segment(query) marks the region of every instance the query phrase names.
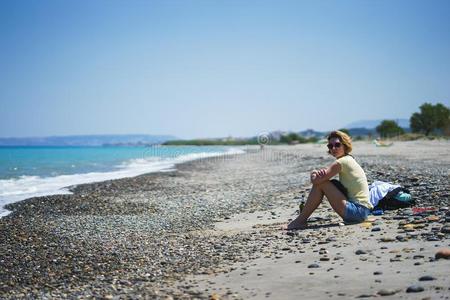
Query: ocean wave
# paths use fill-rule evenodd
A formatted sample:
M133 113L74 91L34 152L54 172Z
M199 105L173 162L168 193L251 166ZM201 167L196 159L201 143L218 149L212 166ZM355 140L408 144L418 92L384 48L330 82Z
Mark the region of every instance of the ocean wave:
M4 208L4 205L16 202L33 197L60 194L71 194L68 187L76 185L130 177L153 172L164 172L174 170L177 164L189 161L212 157L217 157L225 155L240 154L245 152L237 148L231 148L224 152L206 152L186 154L168 158L158 157L149 157L132 159L124 162L116 166L116 170L108 172L94 172L78 174L62 175L51 177L27 176L20 176L19 178L0 180L0 217L5 216L11 212Z

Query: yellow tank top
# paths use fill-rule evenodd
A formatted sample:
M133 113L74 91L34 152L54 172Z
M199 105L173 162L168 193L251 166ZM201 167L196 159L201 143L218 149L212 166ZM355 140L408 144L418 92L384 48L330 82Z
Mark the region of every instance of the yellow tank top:
M341 170L339 173L339 179L342 184L347 188L348 193L349 201L355 202L364 206L370 209L374 209L370 202L370 196L369 189L366 176L364 171L361 167L355 160L352 156L346 155L336 160L341 165Z

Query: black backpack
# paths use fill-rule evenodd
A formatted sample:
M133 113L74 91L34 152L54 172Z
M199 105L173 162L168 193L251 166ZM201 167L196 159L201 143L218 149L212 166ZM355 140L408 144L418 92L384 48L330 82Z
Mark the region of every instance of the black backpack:
M375 210L379 209L386 210L393 210L401 208L411 207L411 206L415 205L415 200L411 196L410 191L402 187L398 187L386 194L386 196L382 198L374 209Z

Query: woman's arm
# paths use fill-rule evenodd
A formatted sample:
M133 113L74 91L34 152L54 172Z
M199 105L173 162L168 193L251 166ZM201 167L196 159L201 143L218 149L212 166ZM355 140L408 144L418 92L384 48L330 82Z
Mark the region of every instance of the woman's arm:
M339 163L335 162L334 163L330 165L327 169L314 170L311 174L311 182L316 185L324 182L331 179L334 176L338 174L341 170L341 166Z

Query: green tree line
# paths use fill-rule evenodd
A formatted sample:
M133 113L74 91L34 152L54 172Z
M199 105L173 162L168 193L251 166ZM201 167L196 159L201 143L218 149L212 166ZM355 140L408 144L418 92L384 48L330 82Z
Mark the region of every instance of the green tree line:
M450 136L450 109L440 102L434 105L430 103L424 103L419 108L420 112L414 112L410 118L410 128L413 133L425 134L427 136L432 134L437 135L443 135ZM391 137L401 135L405 133L404 129L399 126L395 120L383 120L376 128L377 133L382 137Z
M441 135L450 136L450 109L442 103L438 103L434 105L430 103L424 103L419 108L420 112L414 112L410 118L410 127L412 132L427 135ZM209 145L256 145L260 144L257 137L251 137L253 138L241 139L205 139L183 140L176 140L165 142L164 145L196 145L200 146ZM376 131L382 138L389 138L405 134L405 130L399 126L395 120L384 120L376 127ZM279 140L271 138L269 144L273 145L280 144L315 143L318 139L314 137L306 138L296 133L289 133L281 136ZM349 134L348 129L338 129Z

